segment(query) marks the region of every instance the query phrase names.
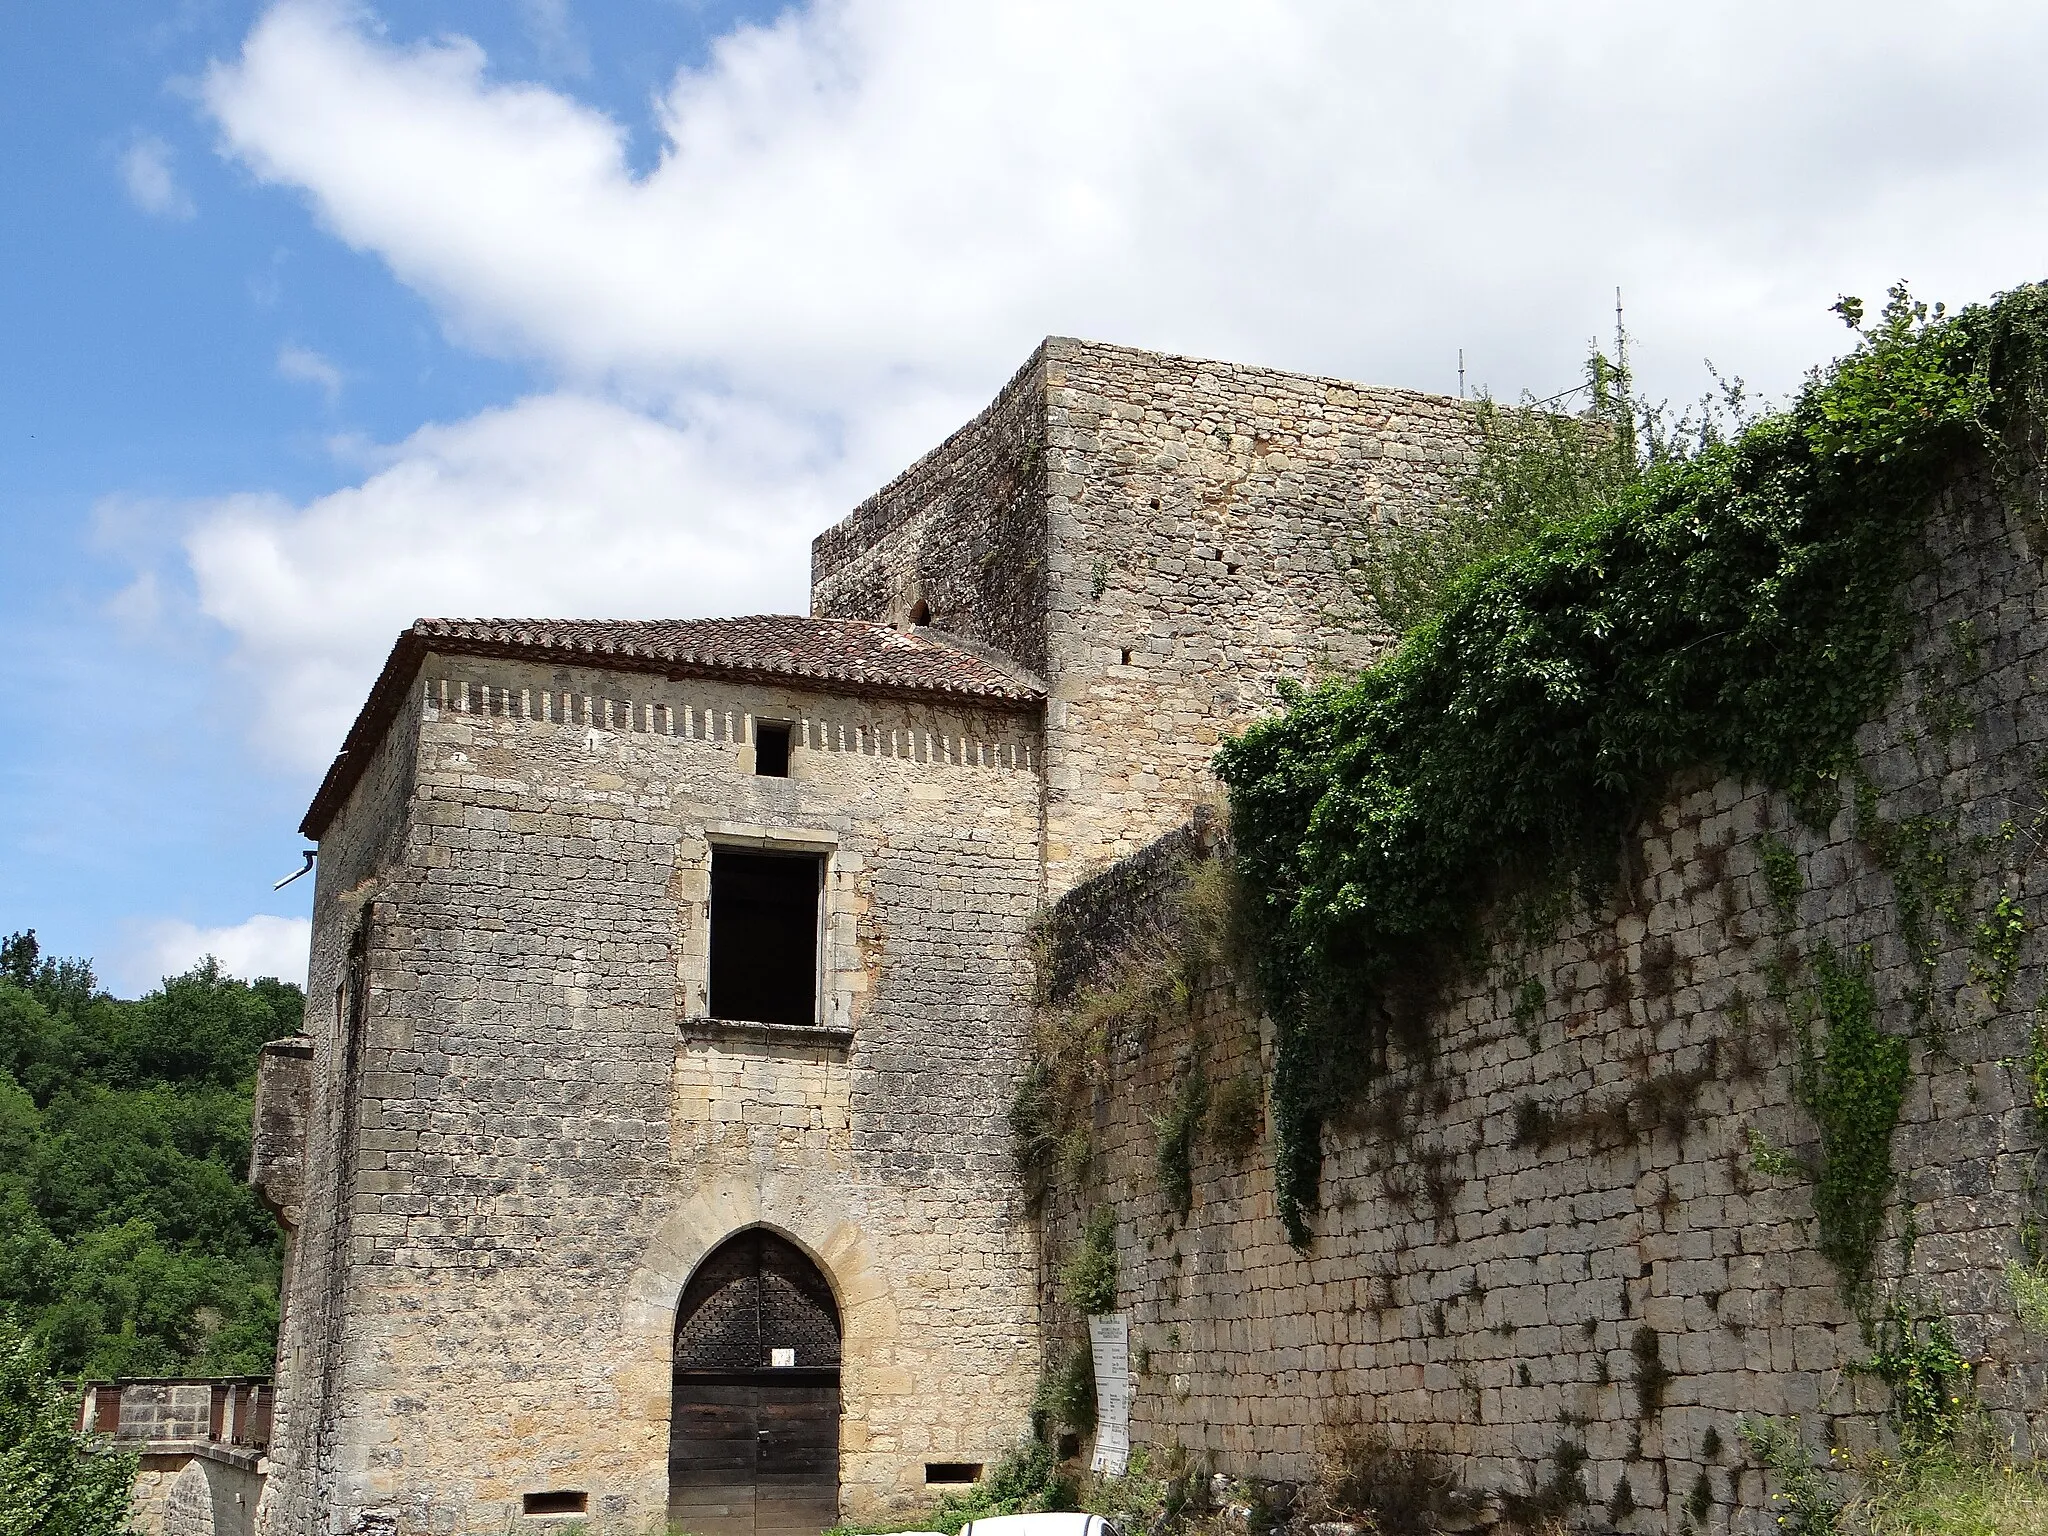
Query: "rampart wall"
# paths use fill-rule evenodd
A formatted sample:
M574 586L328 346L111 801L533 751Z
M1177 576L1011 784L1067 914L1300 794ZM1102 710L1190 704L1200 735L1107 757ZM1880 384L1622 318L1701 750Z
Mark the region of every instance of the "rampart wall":
M2048 1430L2048 1350L2023 1332L2003 1279L2039 1181L2043 1140L2021 1063L2044 1016L2042 944L2034 931L2001 950L1996 902L2048 914L2042 819L2048 760L2048 586L2025 520L1979 484L1962 484L1934 509L1926 564L1910 585L1913 637L1895 699L1859 736L1860 774L1823 830L1759 787L1702 774L1648 812L1623 850L1616 894L1533 942L1499 941L1482 974L1445 983L1426 1021L1431 1050L1401 1057L1348 1124L1330 1128L1313 1247L1296 1252L1277 1221L1269 1142L1234 1162L1210 1138L1196 1141L1192 1210L1177 1217L1156 1171L1162 1119L1191 1070L1215 1086L1270 1066L1271 1032L1240 968L1211 967L1186 1011L1112 1036L1088 1176L1049 1195L1044 1225L1047 1320L1055 1352L1075 1336L1052 1278L1094 1204L1112 1205L1136 1370L1133 1440L1205 1453L1230 1474L1305 1478L1329 1426L1364 1422L1452 1454L1462 1480L1495 1496L1560 1497L1582 1520L1640 1531L1773 1531L1764 1476L1746 1456L1738 1425L1748 1415L1798 1416L1809 1447L1870 1448L1888 1436L1886 1385L1862 1368L1874 1350L1820 1249L1811 1179L1760 1172L1750 1133L1809 1165L1823 1156L1813 1116L1796 1099L1799 1009L1825 945L1851 969L1867 963L1883 1032L1911 1042L1908 1090L1891 1149L1898 1177L1877 1258L1875 1309L1949 1320L1998 1431L2037 1453ZM1054 968L1088 948L1093 927L1130 916L1083 893L1053 914ZM1796 861L1797 895L1774 904L1764 853L1781 845ZM1138 870L1127 893L1166 910L1156 871ZM1938 912L1929 870L1962 894Z

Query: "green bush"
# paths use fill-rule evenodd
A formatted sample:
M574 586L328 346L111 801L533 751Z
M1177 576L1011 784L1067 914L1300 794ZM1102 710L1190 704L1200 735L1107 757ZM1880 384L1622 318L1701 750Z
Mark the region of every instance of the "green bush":
M1081 1241L1069 1256L1062 1270L1063 1290L1070 1305L1084 1317L1115 1312L1118 1286L1118 1266L1115 1242L1116 1223L1113 1209L1105 1205L1097 1207L1090 1215Z
M1234 1163L1243 1161L1258 1144L1263 1133L1264 1089L1262 1079L1255 1073L1245 1072L1226 1079L1214 1091L1209 1119L1209 1136L1219 1152Z
M94 1449L88 1437L76 1431L78 1402L51 1379L44 1351L7 1311L0 1309L0 1536L120 1536L128 1531L128 1508L138 1464L132 1456Z
M1041 1383L1034 1409L1045 1417L1046 1424L1085 1434L1092 1432L1097 1424L1097 1401L1091 1348L1085 1342L1068 1351L1058 1368L1048 1373Z

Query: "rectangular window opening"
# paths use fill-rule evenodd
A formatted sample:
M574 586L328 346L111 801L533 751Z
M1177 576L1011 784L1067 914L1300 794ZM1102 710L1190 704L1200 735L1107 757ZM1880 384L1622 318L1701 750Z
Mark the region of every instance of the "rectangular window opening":
M789 773L791 728L788 722L757 721L755 725L755 771L757 775L787 777Z
M980 1481L984 1465L977 1463L951 1462L925 1463L925 1482L931 1485L957 1485L972 1484Z
M581 1515L588 1512L588 1493L583 1490L553 1490L525 1494L523 1500L523 1513L528 1516L569 1515Z
M818 1022L819 920L824 864L823 855L756 852L715 846L712 851L710 938L710 1013L718 1019L810 1026Z

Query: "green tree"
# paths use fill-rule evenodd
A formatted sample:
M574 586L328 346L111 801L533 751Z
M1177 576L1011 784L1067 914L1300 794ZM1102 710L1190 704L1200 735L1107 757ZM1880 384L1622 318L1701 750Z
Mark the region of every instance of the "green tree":
M35 1338L22 1330L11 1314L0 1310L0 1536L120 1536L129 1531L128 1511L137 1465L131 1456L95 1449L88 1437L76 1431L77 1405L50 1377L47 1361Z
M271 978L244 984L208 961L134 1002L101 991L88 963L44 957L31 930L0 941L0 1306L12 1306L59 1373L93 1378L147 1374L258 1374L271 1368L282 1245L275 1223L246 1185L254 1072L262 1043L297 1031L303 1013L300 990Z

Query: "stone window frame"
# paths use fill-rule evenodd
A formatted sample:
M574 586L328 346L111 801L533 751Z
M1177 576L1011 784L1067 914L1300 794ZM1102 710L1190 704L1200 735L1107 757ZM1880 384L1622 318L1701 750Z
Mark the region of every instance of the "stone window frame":
M861 970L854 928L854 896L850 881L862 861L842 852L837 831L813 827L771 827L756 823L712 822L684 838L678 863L695 864L695 877L684 889L696 897L682 902L683 929L679 951L679 1014L691 1027L742 1024L750 1031L851 1037ZM812 1024L771 1026L715 1019L709 1014L710 928L710 866L714 847L754 852L776 852L821 857L823 865L817 953L816 1014Z

